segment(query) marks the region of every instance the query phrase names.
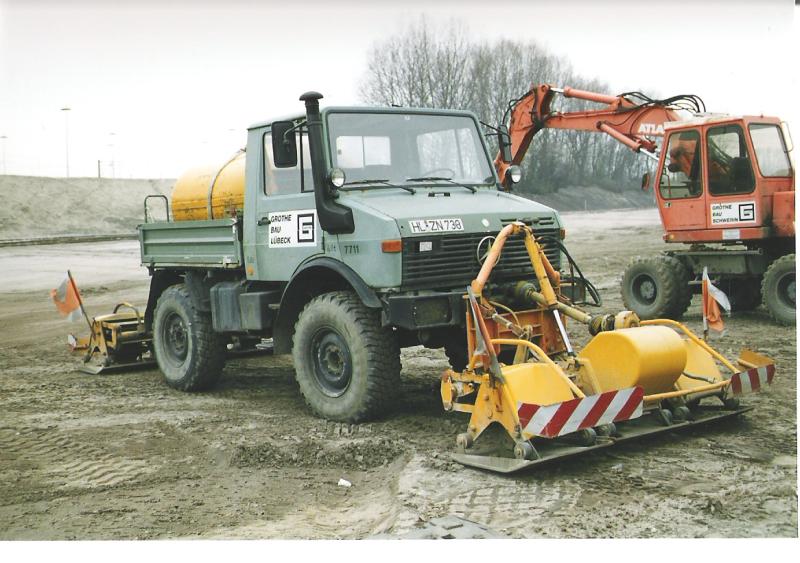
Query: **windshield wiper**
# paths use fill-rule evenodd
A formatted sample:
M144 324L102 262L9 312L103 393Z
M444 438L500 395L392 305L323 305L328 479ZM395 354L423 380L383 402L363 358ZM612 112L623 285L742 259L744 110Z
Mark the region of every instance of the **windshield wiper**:
M348 185L353 187L368 184L381 184L385 187L392 188L397 188L405 190L415 195L416 190L410 187L401 185L397 185L390 183L388 179L364 179L360 180L357 180L346 182L341 189L347 189Z
M407 182L413 182L436 181L447 181L453 185L462 187L474 193L478 190L474 187L469 185L456 182L450 178L439 176L428 176L426 177L405 178Z

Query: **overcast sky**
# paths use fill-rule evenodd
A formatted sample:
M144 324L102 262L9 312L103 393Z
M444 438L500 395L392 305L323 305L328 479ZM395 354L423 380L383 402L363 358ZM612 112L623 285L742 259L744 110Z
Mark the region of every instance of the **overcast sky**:
M367 52L374 43L417 22L424 13L432 26L459 19L477 42L502 39L535 40L572 62L576 72L608 82L615 93L635 88L664 95L691 93L702 95L710 111L777 115L789 121L800 144L800 113L797 109L798 12L792 0L701 2L649 2L505 1L501 0L357 2L283 1L82 1L0 0L0 134L7 174L64 176L66 167L65 122L68 118L70 175L95 176L99 159L106 175L113 159L117 177L175 177L190 166L224 160L245 142L245 128L251 123L302 111L298 96L308 89L321 91L326 105L359 104L359 84L364 78Z

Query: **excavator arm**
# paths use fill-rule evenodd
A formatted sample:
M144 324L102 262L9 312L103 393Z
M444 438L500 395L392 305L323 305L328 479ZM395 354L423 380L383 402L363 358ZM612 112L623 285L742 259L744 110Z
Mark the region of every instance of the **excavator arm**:
M508 187L505 176L509 166L521 163L535 134L545 128L576 130L605 133L634 151L656 158L657 145L653 137L664 135L664 123L679 120L678 109L699 112L705 110L702 100L693 95L682 95L662 100L654 100L638 92L633 92L615 96L580 90L568 87L558 88L548 84L533 85L526 94L509 104L508 137L504 140L510 148L510 161L504 159L502 147L495 160L495 165L503 185ZM603 104L602 108L582 111L568 112L552 111L551 106L556 94Z

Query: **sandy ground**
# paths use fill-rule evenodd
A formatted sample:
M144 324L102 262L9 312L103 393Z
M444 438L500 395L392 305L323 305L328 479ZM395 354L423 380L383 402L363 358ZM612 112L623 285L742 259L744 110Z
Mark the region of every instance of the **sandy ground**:
M90 312L101 313L123 299L145 304L148 278L139 267L135 242L0 248L0 425L0 539L255 538L337 538L398 537L417 534L432 522L445 531L450 517L479 523L494 534L517 538L604 537L797 537L796 396L796 330L772 325L764 311L735 315L715 345L730 358L746 345L775 358L779 370L771 391L745 400L756 409L738 419L687 432L667 434L507 478L459 466L448 459L456 434L466 427L466 415L443 413L435 387L447 361L441 351L415 348L403 352L403 380L392 411L382 420L354 426L326 422L309 415L295 386L290 358L265 356L230 360L218 388L203 394L184 394L167 388L156 369L95 377L75 372L65 345L67 331L85 331L80 324L70 325L58 318L47 294L69 265L82 289ZM632 255L656 252L662 247L655 211L565 214L569 245L585 273L598 284L608 312L621 308L617 281ZM701 319L697 298L686 318L690 327L699 329ZM587 340L584 327L570 327L578 343ZM353 483L351 488L336 485L343 478Z

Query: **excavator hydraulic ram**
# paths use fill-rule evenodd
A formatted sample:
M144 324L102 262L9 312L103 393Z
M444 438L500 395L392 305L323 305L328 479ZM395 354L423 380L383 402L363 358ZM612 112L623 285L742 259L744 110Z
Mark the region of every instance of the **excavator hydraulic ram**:
M738 395L759 390L773 382L774 370L773 360L745 349L734 365L680 323L666 319L641 321L630 311L596 318L568 304L531 229L520 222L507 225L497 237L478 275L467 290L468 367L462 372L447 370L440 381L444 410L470 413L467 431L456 438L460 452L453 457L463 464L507 474L537 464L610 446L626 439L672 430L737 415L750 409L739 405ZM499 259L508 236L523 235L536 279L515 292L527 309L515 310L484 295L492 269ZM566 317L588 325L593 337L580 352L571 347L564 325ZM504 430L505 440L478 439L498 428ZM514 350L513 361L507 365L498 360ZM717 405L700 404L703 399L716 399Z

